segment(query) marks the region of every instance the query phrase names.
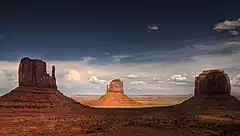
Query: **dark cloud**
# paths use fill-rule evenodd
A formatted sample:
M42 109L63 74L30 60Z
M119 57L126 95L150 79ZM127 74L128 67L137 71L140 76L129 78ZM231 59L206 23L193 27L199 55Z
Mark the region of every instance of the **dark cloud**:
M197 56L212 55L210 56L219 55L227 55L236 54L240 52L240 38L233 38L235 39L221 40L214 40L207 42L196 42L196 44L188 45L184 46L186 47L177 48L173 50L154 50L142 52L132 53L123 58L121 58L121 63L179 63L183 62L196 61L194 57Z

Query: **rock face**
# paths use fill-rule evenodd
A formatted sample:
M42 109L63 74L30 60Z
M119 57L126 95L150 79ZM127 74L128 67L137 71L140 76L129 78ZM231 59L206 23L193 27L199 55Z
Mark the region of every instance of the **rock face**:
M106 93L106 94L100 97L100 99L89 104L90 106L95 107L103 107L114 108L131 107L140 107L141 105L141 104L128 97L128 96L124 94L123 83L120 79L115 79L110 82L109 86L109 88L107 84Z
M195 79L195 85L194 96L187 100L182 103L175 106L173 107L177 108L177 111L188 112L194 112L211 109L212 110L221 110L219 109L228 110L239 110L240 108L240 101L236 98L233 96L231 96L231 86L229 78L227 74L222 70L218 70L214 69L215 70L206 70L199 74Z
M213 69L215 70L206 70L201 73L196 77L195 78L195 86L194 95L196 96L200 95L213 94L223 94L230 95L231 91L231 87L229 77L223 70L219 70Z
M46 62L42 61L43 60L32 59L25 57L26 58L22 58L20 62L18 72L19 86L31 87L42 88L57 88L55 74L55 66L52 66L52 75L47 74L46 66Z
M27 111L31 111L45 113L43 112L60 113L65 112L69 113L74 112L82 112L80 113L86 112L86 107L72 99L67 97L60 92L57 88L55 74L55 68L56 67L52 66L52 75L47 74L46 69L46 62L40 60L24 58L20 61L18 73L19 82L19 86L8 93L0 97L0 111L20 111L22 112Z
M111 81L109 86L109 88L107 84L107 92L115 92L124 93L123 86L123 82L119 79L115 79Z

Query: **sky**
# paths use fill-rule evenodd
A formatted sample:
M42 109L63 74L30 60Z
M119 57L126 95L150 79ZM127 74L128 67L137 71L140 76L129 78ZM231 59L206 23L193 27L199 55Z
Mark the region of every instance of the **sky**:
M239 6L240 2L234 1L211 2L207 1L166 1L162 2L152 1L109 1L105 0L99 1L95 0L81 1L76 0L60 1L55 0L49 1L35 1L31 0L19 1L12 1L11 0L0 3L0 95L8 92L17 86L17 71L19 60L23 57L29 57L43 60L47 62L49 73L52 65L56 65L56 70L57 82L59 90L68 96L80 94L104 94L106 91L106 86L112 79L119 78L124 82L124 90L126 94L133 95L184 95L193 93L195 76L205 69L223 69L229 74L231 81L233 93L240 93L240 10ZM147 27L156 25L157 30Z

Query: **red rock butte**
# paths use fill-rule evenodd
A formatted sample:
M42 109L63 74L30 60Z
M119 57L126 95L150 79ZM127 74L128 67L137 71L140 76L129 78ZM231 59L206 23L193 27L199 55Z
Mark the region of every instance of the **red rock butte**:
M124 94L123 83L120 79L115 79L110 82L109 86L109 88L107 84L106 94L102 96L96 101L89 104L90 106L97 107L103 107L116 108L133 107L140 107L141 105L141 104L128 97L128 96Z
M229 78L229 76L222 70L212 69L214 70L205 70L197 76L195 78L195 86L194 95L198 95L215 94L225 94L230 95L231 93L231 86Z
M236 98L233 96L231 96L231 86L228 74L227 74L222 70L215 69L211 70L205 70L198 75L195 79L195 83L194 96L180 104L175 106L177 108L181 108L178 110L185 111L189 111L190 108L192 111L196 111L196 109L203 109L205 108L218 109L233 110L240 109L240 101Z
M72 99L62 94L57 88L55 73L55 66L52 66L52 72L51 76L47 73L46 66L46 62L42 61L43 60L32 59L25 57L20 60L18 72L18 80L19 86L8 93L0 97L0 105L1 111L23 111L46 112L50 112L54 111L61 112L79 112L79 108L81 113L85 111L82 109L86 107Z
M123 86L123 82L119 79L115 79L111 81L109 86L109 88L107 84L107 88L106 91L109 92L113 92L118 93L116 92L123 93L124 93Z
M55 66L52 66L52 75L47 74L46 66L46 62L42 61L43 60L32 59L25 57L26 58L22 58L19 65L18 74L18 80L19 86L29 87L44 88L57 88L55 74Z

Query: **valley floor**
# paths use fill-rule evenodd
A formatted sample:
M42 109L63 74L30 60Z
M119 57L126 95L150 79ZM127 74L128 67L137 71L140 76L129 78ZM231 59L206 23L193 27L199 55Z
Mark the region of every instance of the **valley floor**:
M3 136L123 136L121 135L128 136L240 136L240 112L212 111L208 111L195 114L177 114L169 108L167 109L160 109L146 109L148 110L140 109L99 109L100 113L93 115L64 115L38 114L6 114L0 113L0 135Z

